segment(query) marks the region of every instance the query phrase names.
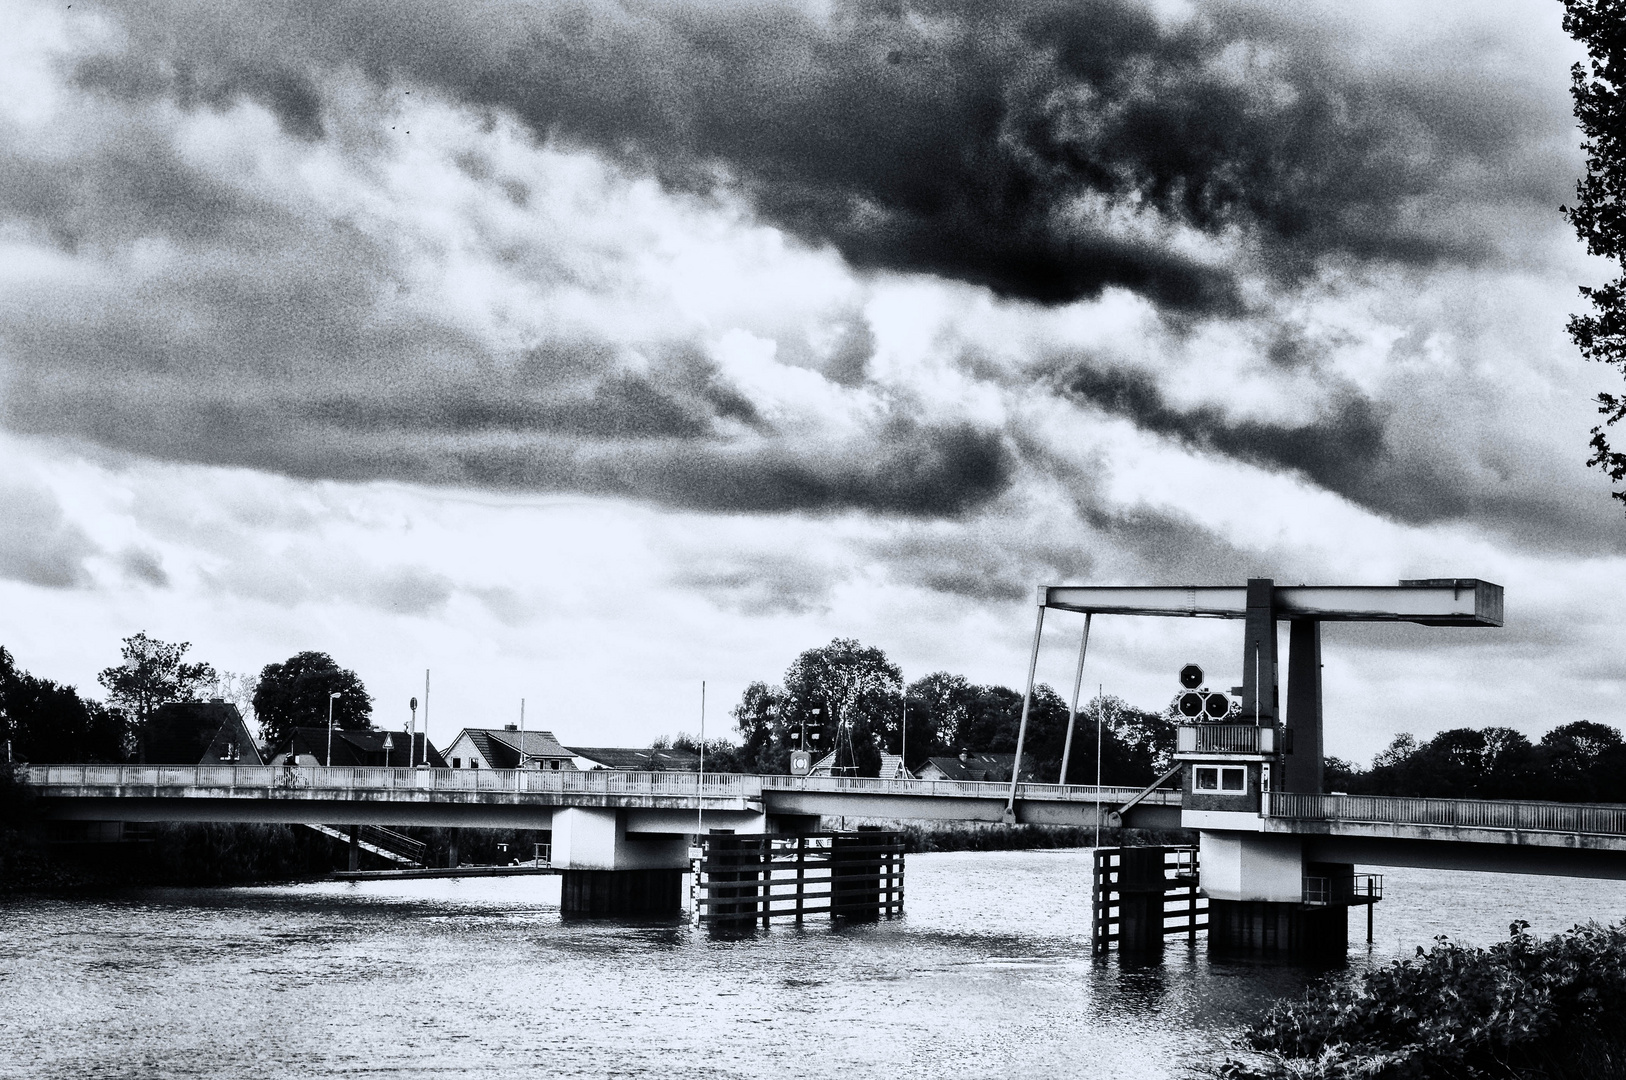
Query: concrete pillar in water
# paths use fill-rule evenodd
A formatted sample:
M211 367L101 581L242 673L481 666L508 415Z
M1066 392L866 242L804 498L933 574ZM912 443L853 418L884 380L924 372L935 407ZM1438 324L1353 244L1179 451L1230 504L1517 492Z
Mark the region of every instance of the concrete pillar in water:
M688 837L673 833L629 834L627 809L570 807L554 811L552 827L552 862L562 870L561 910L564 915L676 914L682 910L682 875L688 868Z
M1347 948L1348 897L1330 897L1331 902L1318 907L1306 904L1304 880L1307 872L1347 879L1353 867L1305 864L1302 838L1291 836L1202 831L1200 859L1202 891L1208 896L1208 936L1210 949L1219 952L1248 952L1343 955Z
M452 828L448 830L449 835L447 865L451 868L457 868L459 864L459 840L460 830Z
M1320 622L1314 620L1296 620L1290 623L1285 738L1281 791L1318 794L1324 791L1323 727Z

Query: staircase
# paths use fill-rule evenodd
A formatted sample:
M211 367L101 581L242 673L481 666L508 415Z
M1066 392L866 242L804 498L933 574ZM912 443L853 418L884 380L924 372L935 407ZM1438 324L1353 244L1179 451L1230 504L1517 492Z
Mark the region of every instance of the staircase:
M425 867L428 861L428 846L394 830L374 825L360 825L359 844L361 849L400 865L408 867ZM308 828L348 844L350 840L350 827L315 824L307 824Z

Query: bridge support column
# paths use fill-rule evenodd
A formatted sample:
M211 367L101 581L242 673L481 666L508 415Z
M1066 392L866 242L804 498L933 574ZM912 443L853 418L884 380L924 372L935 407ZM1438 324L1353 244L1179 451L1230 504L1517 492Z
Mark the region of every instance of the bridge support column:
M1311 619L1290 622L1289 641L1287 702L1281 791L1318 794L1324 789L1323 729L1320 622Z
M682 909L682 875L688 868L688 838L680 834L651 833L627 835L628 810L571 807L554 811L552 830L552 861L562 872L561 911L568 916L678 914Z
M360 825L351 825L349 829L348 858L348 870L357 872L360 868L361 849L360 844Z
M1208 934L1210 949L1217 952L1255 952L1310 955L1342 955L1347 949L1348 923L1347 897L1335 898L1341 902L1307 904L1305 876L1308 869L1330 878L1348 877L1354 867L1307 866L1303 842L1301 837L1235 832L1202 831L1200 859L1202 891L1209 897Z

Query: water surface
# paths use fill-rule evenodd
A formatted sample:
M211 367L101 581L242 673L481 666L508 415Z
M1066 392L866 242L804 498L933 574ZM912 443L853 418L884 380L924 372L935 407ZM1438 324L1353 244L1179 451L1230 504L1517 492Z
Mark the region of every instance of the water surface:
M137 890L93 897L21 898L0 904L0 1075L98 1077L869 1077L1181 1077L1220 1060L1238 1028L1278 996L1298 994L1317 971L1287 964L1210 960L1203 946L1172 942L1159 964L1090 955L1089 852L944 853L909 856L907 917L877 926L778 928L738 941L716 941L680 920L639 924L561 920L557 878L468 879L203 890ZM1390 869L1372 951L1365 946L1365 918L1351 914L1352 964L1409 954L1441 932L1478 944L1498 940L1515 917L1553 933L1578 921L1626 917L1626 883Z

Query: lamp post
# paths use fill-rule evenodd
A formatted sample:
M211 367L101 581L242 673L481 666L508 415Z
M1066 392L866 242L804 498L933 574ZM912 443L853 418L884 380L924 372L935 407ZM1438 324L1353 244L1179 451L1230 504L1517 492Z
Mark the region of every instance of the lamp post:
M341 696L340 692L331 692L329 696L329 727L326 758L323 765L331 767L331 760L334 723L333 702ZM293 751L290 746L290 756Z
M418 705L418 700L415 696L410 698L409 705L412 714L411 729L411 751L409 757L409 766L415 765L417 756L416 737L417 728L416 723L416 712ZM425 730L425 745L427 748L427 735Z

